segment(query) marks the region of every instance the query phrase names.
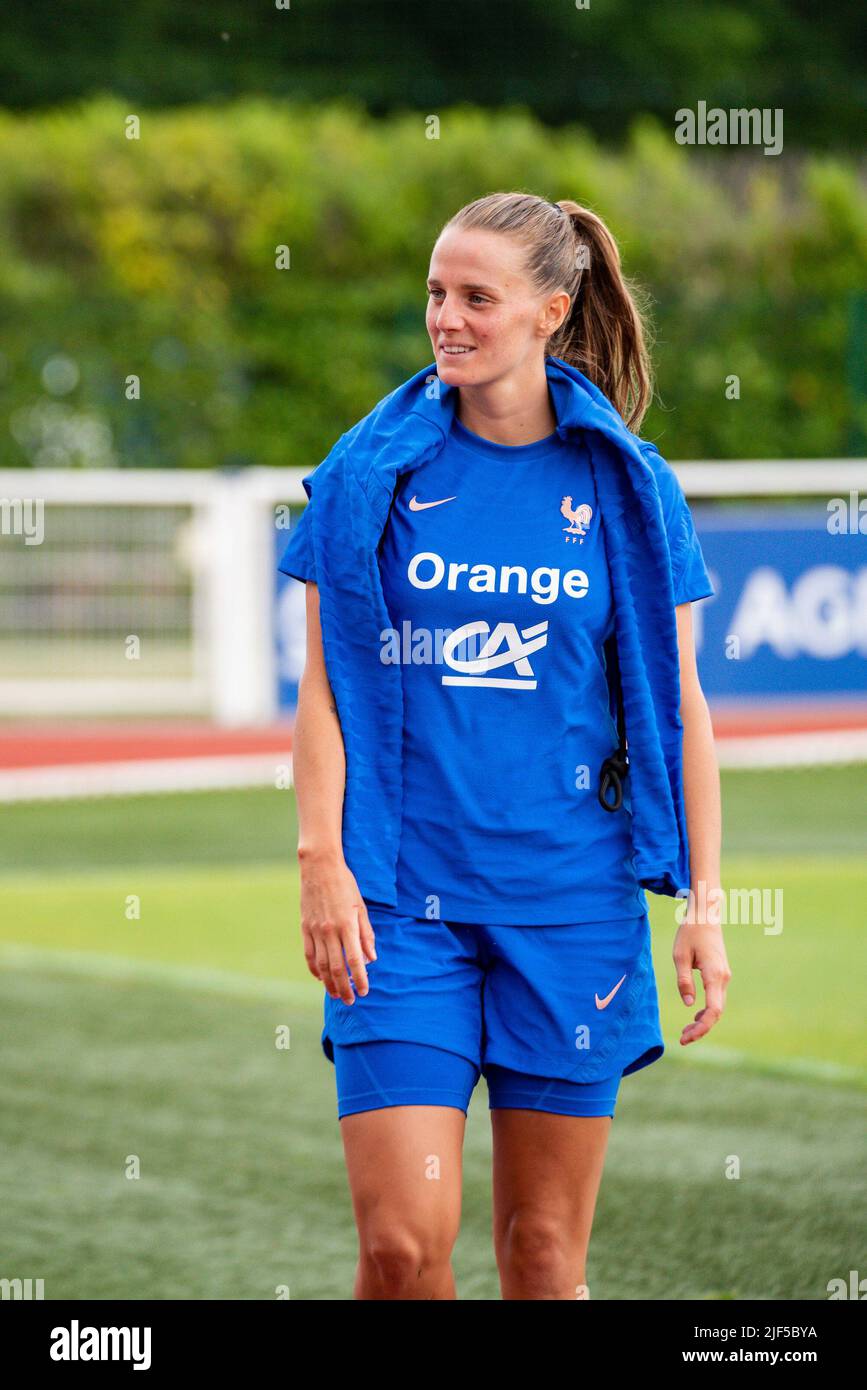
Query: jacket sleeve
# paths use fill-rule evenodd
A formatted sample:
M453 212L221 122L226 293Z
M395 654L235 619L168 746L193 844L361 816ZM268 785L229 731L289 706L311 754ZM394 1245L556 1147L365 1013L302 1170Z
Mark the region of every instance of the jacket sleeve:
M713 596L715 592L709 576L691 512L681 485L674 471L653 446L646 443L642 446L646 453L652 450L652 463L656 476L668 538L673 586L676 605Z
M312 542L312 522L311 509L314 503L310 499L291 531L289 539L278 565L278 570L303 582L310 580L316 582L315 560Z

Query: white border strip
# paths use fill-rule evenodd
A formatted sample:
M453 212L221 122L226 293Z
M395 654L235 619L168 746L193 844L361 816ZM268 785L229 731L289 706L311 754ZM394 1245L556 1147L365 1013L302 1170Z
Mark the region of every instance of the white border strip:
M292 784L292 758L288 748L285 753L234 754L170 759L150 759L0 770L0 803L8 803L122 795L155 794L201 790L272 786L281 789ZM715 744L720 768L741 769L834 765L867 762L867 730L862 728L773 735L718 738Z
M867 459L819 459L782 461L757 460L705 461L669 461L688 497L752 497L824 495L828 497L864 488L864 479L867 474Z
M717 738L716 745L719 766L732 769L749 769L856 763L867 761L867 728L792 733L783 735L737 736Z
M292 783L292 755L280 752L169 759L146 759L135 761L0 770L0 803L74 798L268 786L277 788L280 774L280 789Z
M225 475L198 469L35 469L3 469L1 494L6 497L41 498L50 503L76 504L103 502L155 505L208 504L214 489ZM689 496L742 496L829 495L863 489L867 460L850 458L783 460L668 460ZM284 467L251 466L232 476L235 483L257 502L307 503L302 480L314 467L313 463Z

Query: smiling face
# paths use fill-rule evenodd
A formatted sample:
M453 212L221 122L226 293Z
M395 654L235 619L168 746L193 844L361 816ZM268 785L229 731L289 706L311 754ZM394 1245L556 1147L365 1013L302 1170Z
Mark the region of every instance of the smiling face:
M565 318L571 300L565 291L540 296L523 272L524 249L515 237L496 232L448 227L435 243L430 264L426 326L434 349L438 375L446 384L464 386L484 384L521 370L543 355L546 341ZM448 352L449 347L469 349L462 352Z

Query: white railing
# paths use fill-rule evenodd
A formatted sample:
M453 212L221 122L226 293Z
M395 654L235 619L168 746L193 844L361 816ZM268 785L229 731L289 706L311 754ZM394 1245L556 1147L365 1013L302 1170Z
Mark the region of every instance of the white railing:
M0 506L28 498L44 507L45 535L40 545L25 545L22 536L5 531L14 508L6 505L0 544L0 715L137 714L199 714L227 726L263 723L276 715L274 619L274 507L279 504L303 505L306 499L301 480L310 468L254 468L232 474L191 470L3 470L0 474ZM672 464L689 498L836 496L867 487L867 460L686 462ZM136 659L128 660L126 639L144 625L149 632ZM116 508L115 514L81 510Z

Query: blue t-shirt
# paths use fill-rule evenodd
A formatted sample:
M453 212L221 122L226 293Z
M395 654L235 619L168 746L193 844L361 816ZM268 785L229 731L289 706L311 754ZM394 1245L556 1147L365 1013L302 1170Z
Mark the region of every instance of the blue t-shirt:
M632 865L631 802L627 776L621 810L607 813L598 802L599 766L619 745L610 707L603 644L614 631L614 615L601 518L586 444L564 443L556 433L527 446L500 446L469 431L455 415L448 440L437 457L400 477L378 552L383 591L394 631L383 635L382 657L401 660L404 704L402 828L397 873L397 910L412 916L493 925L550 925L637 917L647 906ZM676 604L713 594L687 503L673 471L665 463L657 474L670 548ZM305 511L279 568L303 580L316 578Z
M602 643L613 632L614 612L597 498L587 449L566 445L557 434L525 446L501 446L472 433L455 416L449 439L437 458L400 479L379 551L383 591L401 653L404 699L403 819L397 874L397 910L413 916L472 923L537 925L636 917L647 907L633 869L628 780L623 809L609 814L598 804L599 766L618 746L617 724L612 720ZM428 659L407 661L408 652L424 655L422 631L428 632Z

